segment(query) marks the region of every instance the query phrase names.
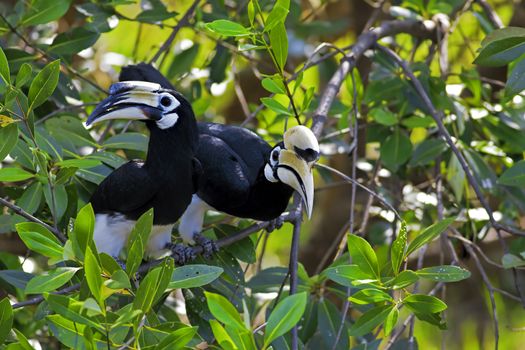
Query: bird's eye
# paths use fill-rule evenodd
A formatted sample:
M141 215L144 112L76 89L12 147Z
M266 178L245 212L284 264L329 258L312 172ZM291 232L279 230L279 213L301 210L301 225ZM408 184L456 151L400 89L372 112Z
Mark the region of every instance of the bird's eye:
M165 107L169 107L172 103L172 99L171 98L167 96L163 96L160 101L161 105Z
M272 161L277 162L278 160L279 152L276 150L274 150L271 155L272 159Z

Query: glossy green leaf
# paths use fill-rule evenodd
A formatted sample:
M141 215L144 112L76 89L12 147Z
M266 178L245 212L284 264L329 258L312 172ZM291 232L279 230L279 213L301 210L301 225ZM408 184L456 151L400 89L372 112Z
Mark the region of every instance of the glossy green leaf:
M268 319L265 332L263 349L265 348L273 341L293 328L300 320L305 310L307 298L306 292L301 292L301 293L290 295L280 301L272 311Z
M498 182L499 184L518 187L523 188L525 185L525 160L521 160L513 165L512 167L505 170L503 174L499 177Z
M349 297L349 301L355 304L365 305L368 304L387 301L393 302L392 297L388 294L379 289L367 288L368 289L363 289L356 292L356 293Z
M144 135L139 133L125 133L115 135L107 139L103 144L104 148L115 149L123 149L141 151L147 151L148 138Z
M92 46L96 42L100 35L100 34L86 29L82 27L76 27L70 31L61 33L55 37L49 49L51 53L52 52L58 54L74 54L79 52L87 48Z
M44 24L58 19L66 13L70 6L71 0L34 0L29 3L30 5L28 10L22 19L20 24L27 25L31 25Z
M85 252L84 264L85 276L88 286L92 294L95 299L99 304L101 308L105 308L102 293L102 284L101 269L98 261L96 257L89 246L87 246Z
M509 74L505 88L506 94L507 96L511 97L525 90L525 58L523 58L517 62L512 69Z
M448 147L445 141L438 139L429 139L425 140L417 146L412 155L412 157L408 164L412 166L419 166L426 165L433 161L437 157L442 154Z
M9 334L11 330L13 322L13 311L10 303L9 298L5 297L0 302L0 344L3 344L5 340Z
M513 27L506 27L508 28L497 29L487 36L482 42L482 47L474 62L476 64L488 66L501 66L509 63L523 54L525 49L525 31L523 28Z
M175 268L172 275L171 280L167 289L188 288L193 288L202 286L210 283L217 279L223 272L223 268L216 266L194 264L196 265L187 265Z
M373 278L378 279L380 276L379 271L379 267L376 255L370 244L363 238L359 236L350 233L347 237L347 241L348 249L352 258L352 262L359 266L359 268L369 276L369 278Z
M32 71L32 67L31 65L27 63L23 63L18 72L16 77L16 81L15 84L17 88L20 88L24 86L31 78Z
M0 138L2 141L0 144L0 162L4 160L7 155L12 151L16 144L18 139L18 126L15 122L8 125L0 128Z
M10 85L11 83L10 74L10 70L7 58L2 48L0 46L0 77L2 78L6 85Z
M57 86L59 77L60 67L60 60L56 60L46 65L37 75L30 85L28 97L31 109L33 109L39 106L45 102L52 94Z
M94 321L87 317L81 314L82 310L83 303L67 296L65 296L54 294L49 294L45 293L44 296L45 299L49 305L50 309L59 314L72 321L92 327L103 333L106 329L98 322Z
M407 287L413 284L418 281L419 277L418 276L414 271L410 270L405 270L400 273L394 278L386 283L386 285L395 290Z
M186 348L186 345L192 340L194 336L197 332L197 329L192 327L184 327L176 330L172 332L161 340L159 344L155 348L155 350L176 350Z
M279 70L283 71L287 60L288 52L288 41L286 29L283 23L277 23L273 29L271 30L269 35L271 48L273 55L278 66Z
M525 266L525 260L513 254L509 253L505 254L504 254L501 260L502 261L502 265L507 269L517 267Z
M48 273L48 274L36 276L27 283L25 290L25 294L41 294L41 293L54 291L62 286L70 280L80 268L68 267L60 267Z
M34 182L26 188L22 196L18 199L17 204L27 212L30 214L34 214L39 207L41 203L43 195L43 187L41 182Z
M387 109L382 107L376 107L378 108L374 108L369 111L369 115L378 123L386 126L390 126L394 125L398 123L398 119L396 115Z
M386 139L381 145L380 152L381 150L381 158L386 166L394 171L398 169L400 165L404 164L410 157L412 153L412 145L409 138L405 133L405 132L398 128L396 128L394 132L389 136Z
M85 168L89 168L97 166L101 164L99 160L87 158L77 158L75 159L69 159L57 162L55 164L61 167L73 167L82 169Z
M131 285L128 276L123 270L119 269L112 274L110 279L105 281L104 282L104 286L105 284L108 288L115 289L131 289Z
M429 314L437 313L442 311L446 309L447 305L439 299L435 297L429 295L421 294L412 294L403 299L403 304L408 308L413 311L418 313Z
M385 305L383 306L378 306L371 309L366 312L356 320L356 322L350 327L349 331L349 335L355 337L362 336L372 331L376 327L380 324L385 321L394 306L395 305Z
M442 220L428 227L421 232L409 245L407 249L406 256L410 255L410 254L418 249L424 245L431 242L433 240L452 224L456 219L455 217L451 217Z
M20 168L14 168L10 167L8 168L1 168L0 171L0 181L5 182L14 182L26 180L31 178L35 176L35 175L24 170Z
M268 91L272 93L279 94L286 94L286 91L283 83L277 78L264 78L261 83L263 87L264 88Z
M222 325L217 321L213 319L211 320L210 321L210 325L212 329L214 337L221 348L227 350L237 350L238 348L230 336Z
M94 227L95 223L95 215L91 203L87 203L78 213L74 225L73 230L70 235L74 250L80 259L84 256L87 248L93 240ZM91 248L93 253L93 249L97 249L94 247Z
M173 259L165 259L162 265L148 272L145 278L141 282L136 294L133 304L133 308L142 310L145 313L149 312L154 303L159 299L166 290L172 274L174 266Z
M261 98L261 102L268 108L278 114L282 114L290 116L294 115L288 109L288 108L284 106L279 102L273 98L265 97Z
M404 260L407 247L407 231L406 222L402 220L400 229L398 234L396 238L392 244L391 253L391 261L393 271L396 276Z
M256 0L251 0L248 2L247 9L248 17L251 25L253 26L255 17L255 10L254 1L258 1Z
M219 321L227 325L239 330L245 330L246 328L241 318L239 313L231 303L222 295L208 292L204 292L207 302L208 307L213 316Z
M368 283L377 281L377 278L372 278L369 274L362 271L358 265L338 265L340 266L330 267L323 271L323 276L325 276L331 280L337 283L348 287L364 283Z
M277 0L271 11L266 19L265 24L264 31L267 32L273 29L276 25L280 24L284 24L284 23L289 12L290 0Z
M206 24L206 27L210 30L218 34L225 36L234 36L232 37L241 36L246 36L250 34L250 30L242 26L241 24L227 20L221 19Z
M397 322L399 314L397 307L394 307L389 313L385 321L384 326L384 330L385 336L387 336L391 333L395 326Z
M472 275L469 271L457 266L447 265L441 266L435 266L421 269L416 272L419 277L422 278L440 282L455 282L463 280L468 278Z
M153 207L140 216L132 230L128 242L128 251L126 265L126 273L131 277L134 275L141 263L144 256L145 249L147 245L148 239L152 229L153 223Z
M36 252L41 254L51 259L55 262L61 261L63 256L63 249L62 245L38 232L24 231L18 231L19 235L22 240L29 249Z

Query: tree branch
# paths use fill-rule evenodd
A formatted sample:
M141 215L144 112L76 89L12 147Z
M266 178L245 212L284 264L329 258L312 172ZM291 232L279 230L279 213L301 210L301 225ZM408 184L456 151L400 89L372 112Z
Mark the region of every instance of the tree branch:
M5 199L0 197L0 204L9 208L16 214L17 214L32 222L38 223L43 226L50 231L64 244L67 240L64 234L54 227L48 224L28 213L20 207L12 203Z

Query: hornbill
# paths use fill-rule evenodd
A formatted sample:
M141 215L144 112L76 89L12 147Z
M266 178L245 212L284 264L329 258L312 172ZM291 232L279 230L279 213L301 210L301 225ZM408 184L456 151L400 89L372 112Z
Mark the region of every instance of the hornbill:
M201 122L198 123L199 141L196 157L200 164L202 173L198 178L197 192L193 196L191 203L183 214L179 227L179 232L184 241L191 243L195 242L195 237L199 237L199 243L209 251L216 248L208 246L200 234L205 213L209 208L235 216L267 221L278 218L285 209L294 190L301 195L307 215L311 217L314 191L312 167L319 156L319 147L318 142L311 130L303 126L298 126L291 128L285 132L283 141L272 147L256 134L241 127ZM171 83L158 71L150 65L143 63L122 68L119 80L139 80L159 83L165 88L172 88Z
M169 248L173 249L175 261L181 265L190 255L189 249L181 245L171 245L171 232L174 225L189 204L195 189L195 176L198 165L194 158L198 143L198 131L193 109L183 95L173 89L162 88L159 84L137 81L126 81L113 84L110 88L110 95L98 105L88 118L86 125L112 119L140 120L145 122L150 132L146 161L131 161L118 168L103 180L93 194L90 200L96 216L94 240L99 252L104 252L118 259L119 254L125 245L137 219L149 209L153 208L153 225L145 251L147 257L158 257Z

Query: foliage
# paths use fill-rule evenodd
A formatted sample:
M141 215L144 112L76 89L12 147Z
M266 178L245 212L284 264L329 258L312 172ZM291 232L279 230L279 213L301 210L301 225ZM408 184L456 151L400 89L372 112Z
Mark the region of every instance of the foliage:
M4 210L0 215L0 237L21 242L23 252L1 251L0 349L31 348L37 340L43 348L110 348L181 349L207 342L210 347L228 349L286 349L299 345L313 349L377 348L380 343L402 347L406 339L400 339L409 316L441 330L446 329L445 312L459 308L440 293L444 284L467 280L474 265L484 275L485 261L511 276L525 265L525 243L518 225L525 207L524 150L525 29L516 27L496 29L489 11L475 3L464 8L464 1L396 1L378 9L393 21L390 41L373 40L396 49L422 85L454 142L450 144L407 74L384 52L375 50L367 59L372 69L354 69L351 53L366 41L342 20L326 19L317 13L339 1L308 10L297 0L256 1L142 1L142 7L129 0L95 1L35 0L0 5L0 179ZM171 257L144 264L144 251L154 212L148 211L138 220L127 246L125 268L110 256L98 253L93 241L95 218L88 197L105 176L129 159L146 157L147 138L144 126L117 122L87 130L82 123L125 63L147 61L154 57L158 67L191 101L199 121L240 122L225 113L236 96L245 115L243 125L253 129L271 143L279 142L286 127L299 122L318 130L323 152L321 163L328 164L349 151L355 161L348 167L361 170L356 180L371 187L377 201L346 199L336 205L352 207L351 219L346 218L338 253L327 248L326 257L315 272L300 265L296 276L289 276L287 267L261 265L266 245L266 233L258 232L224 247L211 259L200 258L186 266L175 266ZM219 239L234 236L251 225L252 221L215 214L206 216L206 235ZM506 231L518 234L502 240L501 265L484 255L481 244ZM314 226L316 220L333 214L316 205L313 224L303 222L302 235L337 235ZM508 66L506 81L485 78L479 66ZM317 168L316 187L340 186L338 179L324 168ZM279 242L287 263L289 224L271 237ZM440 264L422 263L427 247L441 249ZM466 266L468 259L457 255L463 249L479 264ZM250 75L250 87L243 90L238 77ZM448 32L442 44L435 39L438 27ZM354 213L363 214L359 230L354 224ZM418 31L405 30L401 24L416 23ZM457 23L440 27L443 16ZM338 73L342 66L351 67L340 79ZM494 300L494 287L483 280ZM423 26L423 19L436 25L430 29ZM480 51L460 50L462 44ZM297 291L288 279L298 279ZM175 45L167 39L173 31Z

